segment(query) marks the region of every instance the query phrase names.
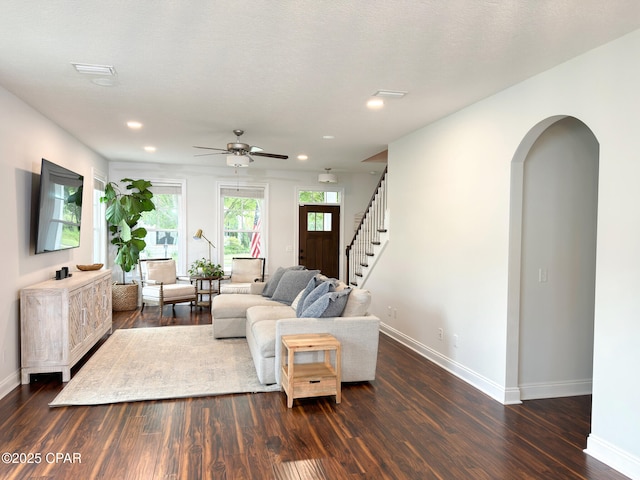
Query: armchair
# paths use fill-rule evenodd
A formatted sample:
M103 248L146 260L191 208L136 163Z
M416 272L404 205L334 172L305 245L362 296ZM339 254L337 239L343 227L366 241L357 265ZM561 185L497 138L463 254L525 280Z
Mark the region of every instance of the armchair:
M251 284L257 282L264 282L265 258L241 257L234 257L232 260L232 270L229 282L221 284L220 289L220 293L251 293Z
M171 259L143 259L139 261L139 266L142 289L142 305L141 312L144 310L145 304L160 306L160 315L162 318L164 305L171 304L174 309L176 304L179 303L191 302L191 307L196 300L196 286L190 283L179 282L176 273L176 268L175 261Z

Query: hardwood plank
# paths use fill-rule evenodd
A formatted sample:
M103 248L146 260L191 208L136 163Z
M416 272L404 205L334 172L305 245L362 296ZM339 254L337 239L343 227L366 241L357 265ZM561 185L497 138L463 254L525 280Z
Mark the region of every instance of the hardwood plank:
M366 479L581 479L620 480L626 478L583 452L590 429L591 400L589 396L529 401L521 405L503 406L400 344L383 335L380 339L377 379L372 382L343 384L341 404L336 404L333 397L298 399L289 410L284 393L245 394L84 407L48 408L48 404L63 387L59 374L36 375L32 384L19 386L0 401L0 452L34 453L61 452L81 454L81 463L0 464L0 479L104 479L123 478L168 479L199 478L206 479L315 478ZM143 312L114 312L114 328L161 327L158 307L147 307ZM167 306L161 325L211 324L208 310L177 305L174 317ZM87 357L71 371L74 375Z

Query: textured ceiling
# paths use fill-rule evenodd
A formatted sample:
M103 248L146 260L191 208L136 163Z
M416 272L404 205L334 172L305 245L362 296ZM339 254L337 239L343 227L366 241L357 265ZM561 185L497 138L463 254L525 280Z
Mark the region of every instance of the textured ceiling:
M0 84L110 160L224 166L224 156L194 157L193 145L222 147L235 139L232 130L239 127L246 132L242 140L270 152L290 155L289 161L257 158L263 168L359 171L380 170L379 163L362 161L384 150L388 143L456 110L640 27L640 3L636 0L404 0L383 1L251 0L222 1L206 0L82 0L3 0L0 10ZM99 86L73 69L71 62L113 65L117 72L113 86ZM408 91L404 99L387 101L384 109L371 112L364 105L379 88ZM127 120L140 120L145 126L135 133L124 126ZM151 154L142 150L144 145L154 145L158 150ZM300 152L310 156L306 163L295 159ZM322 135L335 135L335 140L324 140Z

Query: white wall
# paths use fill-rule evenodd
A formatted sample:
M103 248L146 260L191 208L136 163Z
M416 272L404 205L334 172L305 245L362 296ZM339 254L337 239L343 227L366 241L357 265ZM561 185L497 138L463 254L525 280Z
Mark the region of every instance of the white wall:
M393 143L389 150L389 206L391 210L390 242L368 284L374 292L372 309L385 321L388 332L503 402L517 386L518 342L519 310L510 303L510 209L519 207L510 201L512 162L520 144L530 130L546 119L560 115L572 115L588 125L600 143L600 154L594 348L592 432L588 440L588 452L633 477L640 478L640 416L638 412L640 385L636 372L640 361L640 192L637 185L640 174L640 136L637 131L637 113L640 109L640 66L636 60L640 45L640 31L636 31L458 112ZM396 309L396 317L387 315L389 305ZM438 328L444 328L444 340L437 339ZM454 346L453 335L458 335L458 347Z
M365 208L379 179L379 175L338 173L338 183L326 186L317 182L318 172L290 171L264 171L257 166L239 170L236 177L235 169L228 167L213 167L147 164L118 162L110 165L109 179L115 182L126 177L153 180L167 179L186 180L187 235L192 235L199 227L216 247L221 241L219 225L220 208L217 196L219 183L235 185L267 185L267 211L262 213L268 218L269 232L265 257L267 261L266 274L272 272L279 267L297 264L298 210L296 187L312 190L344 190L342 221L345 231L341 252L351 239L353 233L354 215ZM189 238L187 246L187 269L191 262L208 254L208 243ZM217 248L212 250L212 260L222 262Z
M0 300L2 311L0 315L0 398L19 384L20 353L19 336L19 290L25 286L52 278L59 267L68 266L74 271L76 264L92 263L92 202L91 189L84 189L81 246L76 249L35 255L32 241L31 208L33 199L38 200L37 190L32 198L32 185L34 174L39 175L43 157L83 175L88 185L92 185L92 169L96 168L106 174L107 164L105 160L84 146L74 138L0 86L0 183L0 201L3 223L2 248L3 255Z
M566 396L592 393L593 337L594 322L597 191L599 150L597 141L590 130L581 122L569 117L557 122L544 131L532 147L524 163L524 177L520 319L520 333L519 386L522 399Z

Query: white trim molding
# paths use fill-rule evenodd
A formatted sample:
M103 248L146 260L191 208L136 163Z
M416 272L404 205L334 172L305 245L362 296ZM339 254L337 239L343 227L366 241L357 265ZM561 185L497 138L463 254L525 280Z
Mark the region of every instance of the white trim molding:
M518 396L517 401L511 401L513 394L508 395L504 387L499 385L491 380L473 371L427 346L418 342L410 337L382 322L380 328L381 332L401 343L439 366L502 404L521 403Z
M0 399L4 398L8 394L14 389L20 385L20 370L12 373L5 378L0 381Z
M587 454L608 465L614 469L633 479L640 479L640 458L631 455L627 452L618 448L612 444L592 434L587 438L587 448L583 451Z

